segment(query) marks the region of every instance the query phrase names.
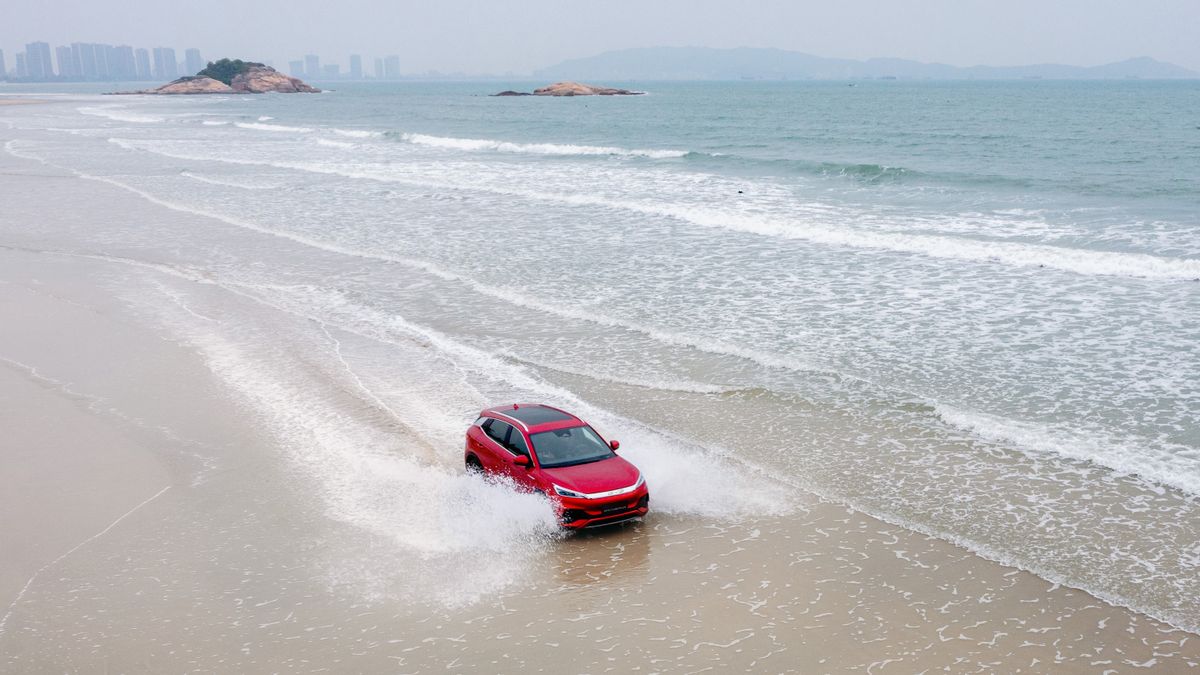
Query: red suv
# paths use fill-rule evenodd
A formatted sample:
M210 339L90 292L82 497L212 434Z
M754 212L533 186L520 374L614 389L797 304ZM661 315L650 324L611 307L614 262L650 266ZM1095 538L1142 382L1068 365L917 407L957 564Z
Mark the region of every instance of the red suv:
M467 470L508 477L521 486L543 493L556 503L563 527L575 529L613 524L643 517L648 511L649 493L643 477L636 467L616 454L619 444L616 440L607 442L584 421L560 409L538 404L514 404L485 409L466 433L465 462Z

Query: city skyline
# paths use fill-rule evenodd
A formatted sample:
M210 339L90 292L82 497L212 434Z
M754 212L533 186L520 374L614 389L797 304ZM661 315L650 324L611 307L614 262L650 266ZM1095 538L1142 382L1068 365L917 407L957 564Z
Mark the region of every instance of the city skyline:
M200 48L190 47L182 50L183 60L178 59L176 48L159 46L151 48L95 43L74 42L53 47L47 41L35 41L24 44L24 49L13 52L0 47L0 80L28 82L64 82L120 80L135 81L172 80L199 72L210 62L204 59ZM363 54L346 55L346 70L342 71L342 62L323 62L319 54L307 54L301 59L288 61L288 71L292 76L316 80L341 79L397 79L401 77L399 56L391 55L374 58L375 70L369 75L363 68ZM264 64L274 67L273 59L263 59ZM14 56L12 67L7 66L10 52Z
M648 47L774 48L842 59L896 58L966 67L978 65L1009 66L1049 63L1093 66L1143 55L1200 71L1200 4L1192 0L1060 0L1050 4L1036 0L1011 0L1005 3L952 0L860 0L850 3L804 0L764 0L740 5L721 0L663 0L653 3L618 0L602 3L560 3L547 0L489 3L478 0L446 0L435 4L389 3L373 0L325 3L268 0L228 7L222 3L166 8L148 0L129 0L118 13L103 4L81 0L59 0L49 12L33 3L13 3L0 22L0 44L11 58L17 47L37 39L60 45L76 40L122 44L198 45L213 55L274 60L278 65L312 52L337 59L346 71L345 54L363 54L366 65L387 54L398 54L407 72L529 73L562 61L621 49Z

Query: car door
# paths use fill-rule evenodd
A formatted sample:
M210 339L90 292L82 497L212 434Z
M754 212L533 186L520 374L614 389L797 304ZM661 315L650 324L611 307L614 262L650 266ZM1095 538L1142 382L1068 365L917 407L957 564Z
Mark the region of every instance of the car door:
M491 418L480 416L468 431L466 435L466 450L477 458L485 471L490 470L493 465L492 449L487 441L487 434L483 426L491 422Z
M512 427L507 423L493 418L484 422L482 428L485 438L481 444L487 455L481 458L486 470L490 473L507 475L511 475L511 456L506 447L508 436Z
M509 454L510 467L510 475L517 484L525 486L531 489L537 489L536 470L532 468L532 458L529 451L528 442L522 431L514 426L511 429L508 441L505 446ZM528 457L531 463L528 467L510 463L518 456Z

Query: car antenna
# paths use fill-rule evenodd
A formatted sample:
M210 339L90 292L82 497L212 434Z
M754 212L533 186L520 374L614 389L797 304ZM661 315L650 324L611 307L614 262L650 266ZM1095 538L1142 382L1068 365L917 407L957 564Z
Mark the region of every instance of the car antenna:
M515 403L513 405L513 409L515 410L519 409L519 405Z

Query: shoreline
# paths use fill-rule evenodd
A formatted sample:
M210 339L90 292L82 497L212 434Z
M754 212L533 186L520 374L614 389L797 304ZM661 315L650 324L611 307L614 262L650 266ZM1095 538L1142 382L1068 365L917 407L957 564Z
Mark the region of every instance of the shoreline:
M0 392L32 407L16 419L29 445L39 447L48 485L76 491L100 475L92 469L50 473L71 459L74 446L113 430L112 444L130 458L101 457L118 475L98 488L107 510L0 503L5 516L33 518L21 537L58 536L56 548L29 562L2 557L4 578L23 580L34 563L54 562L55 575L35 575L0 635L0 660L37 670L147 667L155 669L302 667L313 662L356 669L461 665L508 670L548 663L563 668L604 667L611 652L632 662L698 668L815 670L860 665L914 670L974 663L1016 668L1107 659L1118 670L1157 660L1163 668L1200 660L1190 635L1133 612L845 507L797 494L790 513L728 518L661 511L639 526L564 540L527 533L534 546L497 558L528 561L538 572L454 605L420 594L435 572L416 565L411 542L389 536L402 522L385 520L365 526L345 516L359 485L334 493L288 454L313 450L342 432L351 446L390 437L394 452L413 443L370 395L398 395L354 370L379 350L419 372L440 372L435 388L451 384L453 368L436 369L430 348L395 346L234 292L218 271L190 264L183 246L103 241L112 224L95 214L148 224L164 237L224 227L220 222L165 209L116 186L81 180L71 193L89 212L67 203L40 231L27 228L61 192L60 180L5 174L0 183L22 197L0 216L0 324L16 327L0 336L0 358L32 367L100 405L93 412L63 390L38 393L28 368L0 369ZM381 482L365 499L383 499L388 516L416 467L438 480L458 481L457 448L430 441L428 459L408 465L385 452L361 460ZM270 235L225 232L231 251L307 253ZM18 171L34 165L0 154L0 166ZM59 417L39 420L32 411L44 405L63 410ZM297 439L281 437L274 428L307 425ZM264 344L263 336L298 337L296 343ZM490 552L464 547L462 555L488 561ZM166 479L172 489L146 503ZM81 439L61 439L79 426Z

